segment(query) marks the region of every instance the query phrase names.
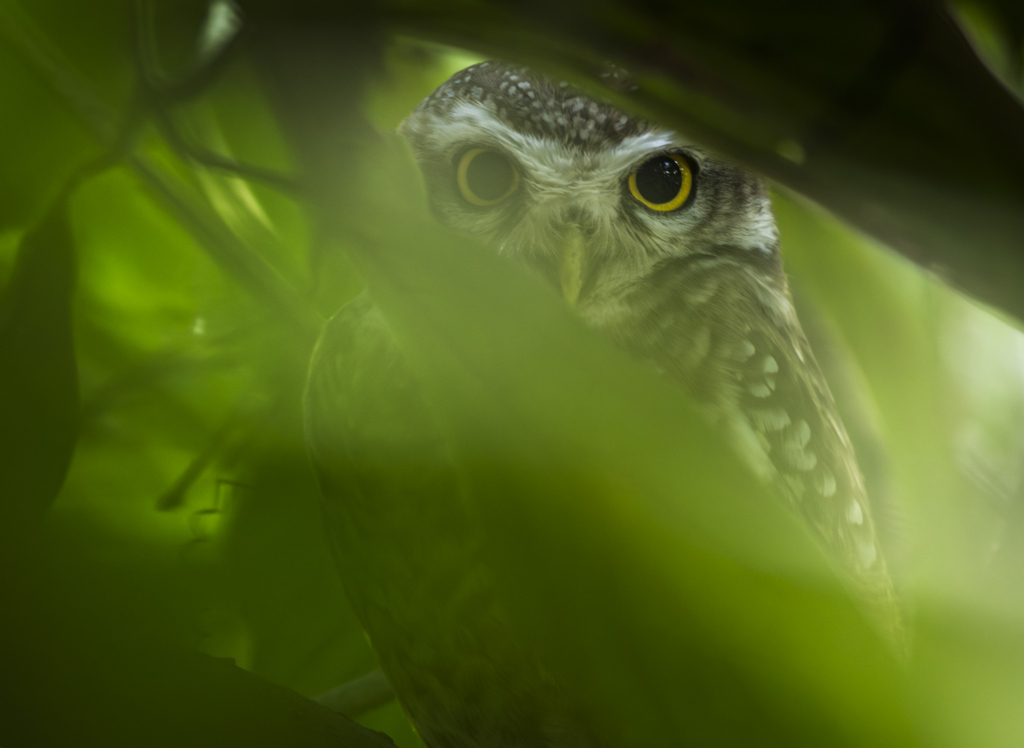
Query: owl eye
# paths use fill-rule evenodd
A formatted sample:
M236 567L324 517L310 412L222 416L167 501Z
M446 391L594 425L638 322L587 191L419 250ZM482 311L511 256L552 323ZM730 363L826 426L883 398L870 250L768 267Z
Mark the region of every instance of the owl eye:
M632 196L651 209L662 212L673 211L684 205L691 192L693 179L689 164L681 155L667 154L650 159L637 168L629 177L628 184Z
M517 189L519 182L519 174L509 159L498 152L479 148L466 151L460 158L457 169L457 182L462 197L471 204L484 207L495 205L508 197Z

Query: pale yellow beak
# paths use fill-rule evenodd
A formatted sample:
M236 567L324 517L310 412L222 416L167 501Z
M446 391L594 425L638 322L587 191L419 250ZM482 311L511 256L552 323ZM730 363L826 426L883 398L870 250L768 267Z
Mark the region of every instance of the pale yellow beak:
M582 230L577 224L568 226L562 240L560 264L560 281L563 295L570 306L575 306L578 300L583 281L584 249L584 239Z

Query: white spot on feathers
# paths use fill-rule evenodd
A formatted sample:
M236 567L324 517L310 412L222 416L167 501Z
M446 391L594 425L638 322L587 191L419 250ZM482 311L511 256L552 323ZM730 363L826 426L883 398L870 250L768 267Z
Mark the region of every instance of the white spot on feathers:
M686 296L686 301L692 305L700 305L705 303L711 299L718 292L720 285L720 279L712 279L702 285L696 290Z
M851 524L859 525L863 523L863 515L861 507L858 501L854 500L850 505L847 511L847 519Z
M755 397L760 398L766 398L770 396L772 392L772 390L766 382L758 382L756 383L749 384L747 388L749 393Z
M821 472L816 478L816 487L819 493L825 498L829 498L835 494L837 486L835 478L831 471L826 467L822 466ZM859 513L859 505L857 507Z
M749 410L749 417L754 427L760 431L779 431L787 426L792 422L789 415L783 408L757 408Z
M794 437L797 444L802 448L806 446L810 438L811 432L809 424L804 420L799 420L794 425Z
M805 471L811 471L817 464L817 455L812 451L808 450L788 448L784 452L785 458L788 464L796 470Z
M862 568L868 568L873 565L877 557L877 552L873 541L869 540L862 541L858 539L857 548L858 560Z
M806 421L800 419L786 432L783 454L786 461L792 468L802 471L809 471L817 465L817 456L813 451L805 449L811 436L810 428Z

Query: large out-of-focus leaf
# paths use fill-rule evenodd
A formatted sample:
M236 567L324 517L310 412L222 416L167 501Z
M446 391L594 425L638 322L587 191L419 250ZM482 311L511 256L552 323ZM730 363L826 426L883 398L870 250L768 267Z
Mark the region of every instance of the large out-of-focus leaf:
M912 673L915 692L925 709L921 722L928 744L943 748L981 745L1002 748L1013 748L1024 743L1024 723L1021 719L1020 704L1024 696L1024 637L1020 617L1014 620L1001 616L992 616L983 611L945 606L922 606L919 615L917 650Z
M88 137L66 116L62 107L10 50L0 45L0 87L5 93L4 115L0 120L0 142L19 145L5 148L0 153L0 192L4 197L0 207L0 227L25 226L41 211L46 201L53 198L56 188L94 148Z
M247 447L247 463L237 485L230 488L231 501L226 502L227 532L210 544L219 547L224 577L213 603L219 611L235 612L243 629L244 646L232 650L245 655L239 664L262 677L312 697L349 682L378 666L360 625L351 612L330 554L319 512L317 490L303 442L298 397L273 412L272 425ZM401 747L422 745L395 703L374 712L361 722L386 733Z
M367 748L389 748L393 742L283 687L264 680L235 666L232 662L174 646L153 636L152 632L136 630L79 600L69 606L67 596L51 596L55 581L42 574L11 582L6 565L0 572L5 609L0 624L0 741L8 748L69 745L102 748L147 746L272 747L283 745L314 748L343 745ZM29 559L40 566L38 555Z
M333 76L322 64L340 59L327 34L301 46L291 37L289 68L264 61L290 131L314 183L324 186L328 224L341 230L372 293L394 327L442 421L457 443L503 584L519 622L558 670L584 693L610 735L625 742L672 743L684 736L727 743L879 745L913 745L913 730L894 661L831 575L805 530L746 472L676 387L581 327L551 290L473 242L441 228L426 214L417 170L399 144L365 137L342 101L323 101Z
M388 223L376 202L360 204L363 215L375 214L384 230L361 233L356 242L360 268L423 376L459 446L493 544L495 560L523 622L551 658L584 690L621 740L660 743L681 736L740 745L759 735L765 743L905 744L913 740L891 660L834 581L829 583L805 535L775 501L752 480L673 386L582 329L553 294L473 244L435 227L411 208L402 222ZM381 175L379 201L385 184L414 183L411 172L383 166L394 163L384 151L375 149L365 163ZM369 189L376 180L365 167L360 182Z
M71 325L71 305L76 276L76 257L65 204L62 200L22 241L13 275L0 303L0 544L27 532L46 512L64 481L76 439L78 412L77 372Z

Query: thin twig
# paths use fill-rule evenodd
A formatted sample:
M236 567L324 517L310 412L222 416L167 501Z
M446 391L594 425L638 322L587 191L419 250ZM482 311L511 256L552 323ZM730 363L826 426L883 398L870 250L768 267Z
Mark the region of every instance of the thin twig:
M164 109L185 103L205 93L216 81L233 58L241 37L241 31L233 33L200 59L192 69L174 79L166 75L161 67L155 32L153 0L140 0L135 5L137 30L134 49L142 86L145 90L147 106L154 109Z
M298 179L278 171L236 161L204 148L186 142L175 126L169 114L162 110L155 113L156 125L166 141L180 158L198 163L208 168L224 171L247 180L260 182L292 197L300 197L303 193L303 187Z
M314 310L296 292L261 256L249 248L216 214L183 191L176 188L163 176L162 169L143 156L136 155L129 159L128 164L136 175L149 189L167 211L205 248L207 253L215 262L254 296L267 304L303 330L311 333L318 329L321 320Z
M159 511L170 511L178 508L184 503L186 495L199 479L221 454L228 448L233 437L240 427L237 414L233 414L216 431L210 438L208 443L199 453L194 456L185 469L174 482L157 500L155 508Z

